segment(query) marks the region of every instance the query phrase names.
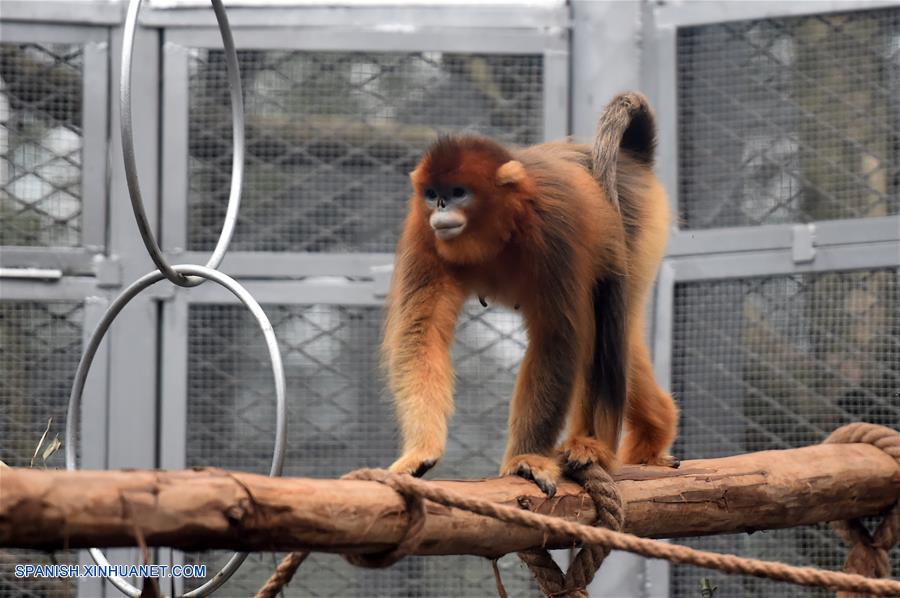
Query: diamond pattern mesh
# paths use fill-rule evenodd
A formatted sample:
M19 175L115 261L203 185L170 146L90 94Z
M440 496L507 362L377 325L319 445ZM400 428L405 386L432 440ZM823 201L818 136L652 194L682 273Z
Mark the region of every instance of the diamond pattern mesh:
M242 211L232 244L234 250L336 252L393 252L409 194L407 175L437 131L466 130L482 132L505 141L526 144L542 140L543 61L540 55L466 55L429 52L387 53L280 51L241 51L240 64L245 87L248 149ZM193 50L190 63L189 203L188 246L196 250L211 250L219 234L227 200L231 157L230 111L223 53L215 50Z
M0 440L0 459L9 466L28 467L49 419L54 418L47 442L58 432L62 441L69 389L81 354L83 309L80 303L55 302L0 301ZM50 555L38 552L5 548L0 553L0 596L65 597L73 595L76 581L71 579L16 579L13 571L14 565L21 562L40 563L77 563L77 552L60 552ZM64 468L64 454L61 450L45 461L48 468ZM39 455L35 467L45 465Z
M900 7L880 10L786 18L739 21L679 29L677 40L680 168L680 214L684 228L696 229L891 215L900 212Z
M796 447L821 442L835 427L854 421L867 421L900 429L900 274L897 270L870 270L686 283L676 285L672 358L672 388L682 410L680 436L674 451L681 458L710 458L755 451ZM690 546L839 570L846 552L837 536L824 526L685 540ZM673 567L673 596L699 595L699 579L709 576L725 596L827 596L831 593L745 577L727 576L683 566ZM895 574L900 566L900 550L892 552Z
M287 374L289 421L285 474L334 478L359 467L386 467L397 455L397 435L390 402L377 367L381 307L309 306L265 306L280 342ZM241 470L267 472L272 447L274 423L273 388L267 355L255 323L238 305L196 305L191 307L189 337L188 465L212 465ZM517 314L477 306L467 309L458 328L454 359L458 371L457 412L452 423L447 455L433 477L480 477L496 475L504 446L508 404L519 361L524 351L524 332ZM347 565L339 556L315 554L306 562L286 592L290 596L436 596L489 595L496 591L489 561L473 557L407 558L388 570L364 570ZM269 575L282 555L253 554L230 582L219 591L224 596L251 596ZM511 554L500 561L504 581L512 596L532 591L529 572ZM207 564L209 570L224 563L224 553L194 553L187 558Z
M81 46L66 44L0 44L0 245L72 247L81 244L81 186L82 116L81 112L83 56Z

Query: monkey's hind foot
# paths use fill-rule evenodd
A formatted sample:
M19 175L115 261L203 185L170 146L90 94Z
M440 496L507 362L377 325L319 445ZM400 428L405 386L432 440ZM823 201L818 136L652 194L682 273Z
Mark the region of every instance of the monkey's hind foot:
M517 475L533 482L549 497L554 497L556 490L556 484L562 474L557 460L551 457L531 453L518 455L508 460L504 465L501 471L501 475Z
M584 436L575 436L566 440L560 448L562 460L566 465L567 470L577 470L593 464L597 464L607 471L613 471L618 465L614 451L604 442L596 438Z
M681 464L680 460L666 452L657 453L648 451L642 451L632 447L627 447L623 452L623 463L648 465L674 468L678 468Z
M421 477L432 468L435 466L440 457L424 457L416 453L410 453L402 456L391 465L389 470L394 473L408 473L415 477Z
M647 463L649 465L661 466L675 469L680 468L681 462L678 458L668 454L665 454Z

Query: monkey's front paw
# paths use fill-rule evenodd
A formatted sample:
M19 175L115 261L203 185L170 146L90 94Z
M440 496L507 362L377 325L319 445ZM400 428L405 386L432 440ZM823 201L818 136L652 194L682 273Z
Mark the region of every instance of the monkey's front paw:
M435 466L441 455L431 456L427 456L417 452L405 454L393 463L389 468L390 471L396 473L408 473L415 477L421 477L428 471Z
M555 496L557 482L561 474L560 468L557 459L537 454L523 454L510 458L501 469L501 475L516 475L532 481L549 497Z
M596 438L584 436L576 436L570 438L563 443L560 449L563 461L569 470L580 469L596 463L608 472L617 466L615 453L606 443Z

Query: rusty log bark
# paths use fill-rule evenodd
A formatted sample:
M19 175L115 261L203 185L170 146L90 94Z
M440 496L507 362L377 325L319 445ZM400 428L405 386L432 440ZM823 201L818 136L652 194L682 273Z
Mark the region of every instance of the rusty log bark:
M52 550L66 548L132 546L138 529L149 546L170 546L186 550L217 549L264 551L306 549L341 553L381 551L396 544L402 537L405 521L402 499L391 489L376 482L272 477L213 469L168 472L143 470L66 472L5 468L0 469L0 546ZM679 537L784 528L881 513L900 497L900 468L894 460L872 445L824 445L684 462L680 469L625 466L616 476L626 509L626 531L645 537ZM420 555L472 554L491 557L542 545L561 548L571 542L428 502L426 527ZM554 498L548 499L532 484L517 477L482 480L435 482L444 488L589 524L595 517L592 502L575 483L563 482Z

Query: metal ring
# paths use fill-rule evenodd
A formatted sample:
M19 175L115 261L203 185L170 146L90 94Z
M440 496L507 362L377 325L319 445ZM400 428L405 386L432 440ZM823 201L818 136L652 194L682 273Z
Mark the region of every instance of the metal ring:
M285 379L282 361L272 326L261 307L246 289L230 277L214 269L197 265L174 265L171 269L180 276L187 274L214 281L229 290L255 317L264 336L271 361L275 384L276 404L276 430L270 476L280 476L283 469L286 435L286 412ZM154 271L143 276L132 284L113 301L94 330L78 365L68 404L65 440L66 470L77 471L76 457L77 419L79 415L86 378L97 350L111 324L123 308L137 295L145 289L166 277L161 271ZM224 584L245 560L247 553L236 552L219 572L203 585L181 596L185 598L195 598L207 596ZM140 598L141 590L119 576L109 576L108 580L123 593L134 598ZM110 564L102 551L92 547L89 551L97 565L106 566Z
M122 149L127 186L134 214L140 234L153 262L168 280L179 286L188 287L201 284L206 279L200 278L189 279L177 273L166 260L151 229L144 207L136 165L133 130L132 99L132 68L135 32L142 0L130 0L124 30L121 63L120 102L120 122ZM244 171L245 149L245 135L243 97L236 48L222 0L211 0L224 46L231 97L233 132L233 153L230 190L225 219L219 238L212 254L206 264L208 268L216 269L224 257L233 234L240 204Z

